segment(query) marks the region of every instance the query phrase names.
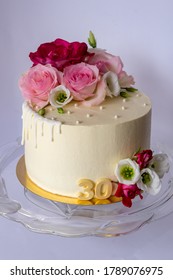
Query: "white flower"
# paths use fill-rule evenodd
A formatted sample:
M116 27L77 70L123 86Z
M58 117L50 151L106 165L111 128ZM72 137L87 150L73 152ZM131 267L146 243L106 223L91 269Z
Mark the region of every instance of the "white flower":
M115 174L119 182L127 185L131 184L135 184L139 179L140 177L140 172L139 165L134 161L130 159L122 159L124 160L120 160L116 166L115 170Z
M147 192L152 195L155 195L160 191L161 187L161 182L156 172L148 168L143 168L141 172L141 177L139 181L137 182L137 186L142 190Z
M169 170L169 166L170 168L168 156L165 154L156 154L156 156L155 154L149 164L149 168L150 168L156 172L160 179L161 178L162 178L166 172L167 173Z
M61 85L60 85L55 88L51 90L49 97L50 104L54 107L59 108L63 107L65 105L71 101L72 99L71 94L70 96L70 92L65 86Z
M118 77L114 72L108 71L108 72L104 74L102 79L103 79L106 85L106 91L108 96L112 97L112 95L114 96L118 96L120 93L120 89L121 89L118 81Z

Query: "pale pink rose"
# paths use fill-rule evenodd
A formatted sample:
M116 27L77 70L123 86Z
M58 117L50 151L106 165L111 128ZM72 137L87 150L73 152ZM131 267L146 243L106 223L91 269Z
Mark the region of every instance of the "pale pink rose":
M37 64L37 65L29 69L25 74L20 77L19 82L19 87L22 93L23 97L33 105L37 105L40 109L41 108L47 105L49 101L49 94L51 90L62 82L62 73L60 72L55 68L50 65L45 65Z
M94 94L91 95L93 96L89 99L82 102L81 101L81 105L86 106L84 107L89 107L96 106L102 103L104 100L107 94L107 86L105 82L106 81L102 79L98 82L96 90Z
M82 62L82 63L77 64L69 66L64 69L64 82L65 86L69 89L72 95L74 100L81 101L85 100L87 98L92 96L96 88L97 84L99 80L99 71L97 67L92 65L87 64Z
M135 82L133 76L129 75L124 71L121 71L118 76L119 80L119 84L121 88L125 88L132 87L130 86L135 84Z
M109 71L111 71L117 74L118 76L121 71L122 71L123 65L123 64L119 56L115 56L106 52L105 50L99 49L92 49L91 52L95 54L94 55L89 57L88 62L89 64L96 65L99 69L100 73L103 74Z

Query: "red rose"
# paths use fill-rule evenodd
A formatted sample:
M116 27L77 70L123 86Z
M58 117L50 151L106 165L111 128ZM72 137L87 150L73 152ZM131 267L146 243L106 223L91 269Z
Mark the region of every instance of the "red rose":
M150 150L144 150L140 153L135 154L136 159L137 157L136 162L139 164L140 168L141 169L142 169L146 167L151 159L152 159L153 155L153 152Z
M116 191L115 196L120 197L122 197L122 203L127 207L131 207L132 205L132 199L134 199L138 194L142 200L142 198L143 198L141 194L141 190L138 188L136 184L128 185L123 184L119 183L118 182L118 187Z
M76 64L87 60L87 57L93 55L89 53L88 54L87 48L88 50L86 43L82 42L83 43L75 42L70 43L64 40L60 39L56 39L56 40L52 42L46 43L40 45L36 52L32 53L32 51L29 55L30 58L32 62L36 65L39 63L44 65L46 64L50 64L54 67L61 71L63 71L64 67L68 66L72 64Z

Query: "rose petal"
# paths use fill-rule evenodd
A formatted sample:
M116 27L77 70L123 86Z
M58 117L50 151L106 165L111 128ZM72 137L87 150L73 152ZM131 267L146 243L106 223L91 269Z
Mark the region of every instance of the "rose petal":
M88 100L86 100L82 102L81 101L81 105L85 106L86 107L96 106L102 103L104 100L106 96L106 85L104 80L100 80L97 85L97 87L95 93L94 92L93 97Z
M130 198L126 197L123 197L122 201L123 205L130 208L132 206L132 202Z

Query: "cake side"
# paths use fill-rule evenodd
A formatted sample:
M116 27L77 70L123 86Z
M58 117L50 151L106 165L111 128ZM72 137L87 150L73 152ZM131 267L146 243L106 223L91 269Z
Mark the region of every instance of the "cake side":
M121 99L103 103L103 109L92 107L92 114L88 119L87 114L91 114L89 109L82 110L80 107L76 108L73 104L68 106L67 110L75 110L72 114L75 120L70 119L67 112L63 116L63 122L59 122L59 114L47 107L48 113L42 118L25 103L23 107L23 141L25 145L25 159L27 171L30 178L39 186L53 193L73 197L78 197L81 190L78 184L79 179L86 178L95 182L100 178L108 178L113 181L115 181L114 169L119 160L124 158L131 157L140 147L143 149L149 149L150 145L151 111L151 104L148 98L140 92L137 96L130 97L133 99L126 102L126 109L123 109L119 106L124 104L123 100ZM79 111L76 117L75 111ZM77 119L81 122L76 124ZM115 118L116 112L118 118ZM99 112L99 116L95 113Z

